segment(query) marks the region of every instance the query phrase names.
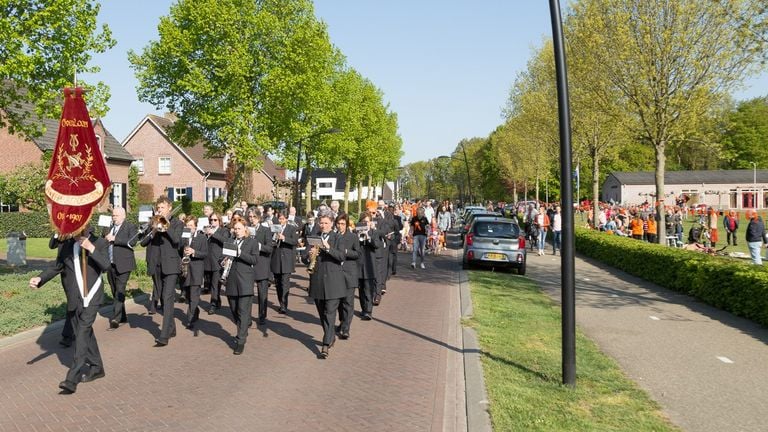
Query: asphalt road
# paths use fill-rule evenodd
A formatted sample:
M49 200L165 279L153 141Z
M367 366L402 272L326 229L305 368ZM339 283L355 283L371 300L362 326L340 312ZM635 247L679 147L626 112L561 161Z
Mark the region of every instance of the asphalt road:
M768 431L768 330L752 322L703 304L690 297L667 290L593 261L576 258L576 317L578 327L606 353L617 360L626 374L648 392L675 424L687 431ZM528 254L528 277L539 283L543 289L559 302L560 298L560 256Z

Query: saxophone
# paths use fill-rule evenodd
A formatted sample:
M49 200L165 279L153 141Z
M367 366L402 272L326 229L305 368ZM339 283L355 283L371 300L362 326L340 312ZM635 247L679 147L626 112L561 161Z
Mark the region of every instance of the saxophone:
M309 253L310 259L310 261L307 267L307 271L310 275L314 273L317 262L317 259L319 255L320 249L320 247L316 245L317 246L313 246Z
M191 259L190 255L186 254L181 258L180 268L181 272L181 277L185 279L188 277L189 271L189 267Z

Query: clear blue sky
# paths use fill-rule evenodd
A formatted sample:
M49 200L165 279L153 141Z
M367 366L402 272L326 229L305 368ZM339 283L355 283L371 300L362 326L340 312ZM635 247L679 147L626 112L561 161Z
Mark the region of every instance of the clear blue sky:
M327 23L332 42L346 55L349 64L383 90L391 109L398 114L400 130L404 145L403 164L450 153L461 139L486 136L502 122L501 111L516 74L524 69L533 48L540 46L543 39L551 35L547 1L495 0L472 1L466 0L392 0L384 2L360 0L315 0L316 15ZM130 49L140 52L150 40L156 40L159 17L168 13L172 0L104 0L99 19L110 26L118 44L107 53L95 57L92 63L103 68L96 77L111 87L110 113L103 119L107 127L121 142L147 113L161 113L152 106L138 102L135 89L137 83L129 66L126 53ZM739 99L768 95L768 72L749 82L746 88L735 95Z

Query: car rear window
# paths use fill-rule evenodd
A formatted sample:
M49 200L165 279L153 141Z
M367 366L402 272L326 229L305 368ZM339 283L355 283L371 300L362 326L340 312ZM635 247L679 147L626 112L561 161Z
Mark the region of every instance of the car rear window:
M486 222L480 221L475 224L475 234L479 237L518 238L519 236L519 227L513 223L493 221Z

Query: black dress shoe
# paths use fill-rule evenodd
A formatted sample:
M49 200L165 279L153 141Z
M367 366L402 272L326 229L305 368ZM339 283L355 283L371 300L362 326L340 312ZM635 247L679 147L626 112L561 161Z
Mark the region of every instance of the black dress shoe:
M345 340L349 339L350 335L349 332L341 332L339 336L341 338L339 339Z
M65 347L70 347L72 344L74 340L74 338L70 337L62 337L62 338L59 342L59 344Z
M207 315L212 315L216 313L216 309L218 309L215 307L210 307L207 313L209 314Z
M327 345L323 345L322 350L321 348L321 353L319 354L319 358L322 359L327 359L329 356L329 348Z
M157 307L155 302L151 302L149 307L149 311L148 314L150 315L154 315L157 311Z
M118 321L114 320L110 320L110 328L113 329L117 329L119 326L120 325Z
M168 341L169 340L165 339L156 338L154 347L163 347L168 345Z
M259 318L258 321L258 325L265 325L266 323L266 322L265 318Z
M279 314L286 314L287 312L287 308L283 306L281 306L278 311Z
M240 344L237 344L237 345L233 351L234 356L235 355L239 355L243 353L244 349L244 343Z
M103 369L99 368L100 369L92 368L87 374L83 374L80 381L84 383L90 382L95 380L101 378L105 377L105 373Z
M369 314L362 314L361 316L361 320L368 321L372 320L372 316Z
M60 382L58 386L62 391L63 394L72 394L76 392L77 385L78 384L73 382L65 380L65 381Z

